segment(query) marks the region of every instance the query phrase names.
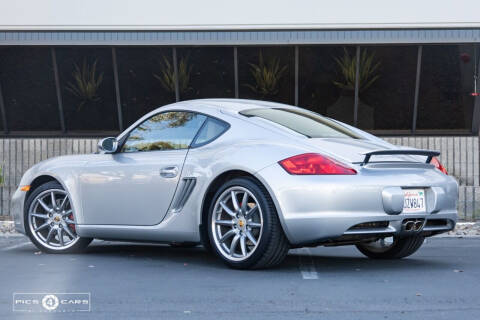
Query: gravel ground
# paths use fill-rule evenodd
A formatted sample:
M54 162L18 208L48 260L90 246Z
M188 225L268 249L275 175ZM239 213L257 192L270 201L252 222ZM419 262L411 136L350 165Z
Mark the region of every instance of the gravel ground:
M442 234L437 237L480 237L480 221L477 222L461 222L457 223L455 230L452 231L446 234ZM15 232L13 221L0 221L0 236L14 236L19 234Z
M14 225L13 221L0 221L0 236L4 236L15 235L17 234L14 229Z
M447 234L443 234L443 236L464 237L480 237L480 221L476 221L478 222L463 222L457 223L456 228L452 231Z

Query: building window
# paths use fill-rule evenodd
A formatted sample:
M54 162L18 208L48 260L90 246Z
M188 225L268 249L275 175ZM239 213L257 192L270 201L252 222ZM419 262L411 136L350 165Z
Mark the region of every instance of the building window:
M64 112L66 127L67 131L94 131L98 132L105 131L114 131L118 130L118 117L116 104L112 62L112 52L111 48L88 47L60 47L55 49L56 53L60 79L60 86L62 91Z
M474 50L473 45L432 45L423 47L422 60L421 77L419 95L417 129L465 129L471 131L472 127L472 116L473 112L474 98L471 94L473 92L474 66Z
M5 130L4 125L4 121L3 116L1 110L0 111L0 134L3 134ZM0 97L1 100L3 98L1 97ZM0 84L1 86L1 82Z
M323 46L299 47L299 105L303 107L346 123L353 124L353 116L355 81L354 77L349 76L347 68L349 63L355 61L355 47Z
M61 130L55 87L51 53L49 48L39 47L4 47L0 49L0 78L9 131L57 131Z
M129 126L134 122L147 113L157 108L167 104L175 102L175 85L173 81L174 70L172 60L172 49L164 47L122 47L116 49L122 110L125 128Z
M295 70L294 47L277 47L238 47L239 89L239 98L266 100L279 102L289 104L294 104L295 84Z
M418 50L418 46L373 46L371 47L361 47L359 95L358 118L358 126L362 129L389 130L412 130L413 112Z
M177 49L177 58L179 77L179 90L180 100L186 100L202 98L232 98L235 96L234 87L235 83L234 74L234 69L233 48L229 47L194 47L192 48L181 48Z

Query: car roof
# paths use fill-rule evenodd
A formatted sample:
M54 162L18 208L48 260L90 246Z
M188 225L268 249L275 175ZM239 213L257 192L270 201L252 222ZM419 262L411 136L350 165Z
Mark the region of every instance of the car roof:
M241 99L225 99L219 98L217 99L200 99L183 101L169 105L172 108L176 106L193 107L212 107L220 110L234 112L239 112L243 110L251 109L256 108L297 108L290 105L280 103L257 100Z
M149 112L130 125L127 129L122 132L119 136L120 137L124 136L127 132L131 130L144 120L160 112L171 110L190 110L196 112L204 112L213 116L219 116L218 112L223 113L237 113L243 110L258 108L298 108L293 106L274 102L262 101L258 100L240 99L214 98L209 98L207 99L198 99L181 101L159 107Z

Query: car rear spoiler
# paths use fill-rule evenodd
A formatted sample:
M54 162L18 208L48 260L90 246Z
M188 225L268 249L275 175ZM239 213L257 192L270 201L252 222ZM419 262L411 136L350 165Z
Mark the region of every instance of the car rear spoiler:
M364 154L365 157L363 161L360 165L363 166L369 163L369 161L372 156L381 155L410 155L427 156L426 163L430 163L433 157L436 157L440 155L440 152L428 150L424 150L412 149L413 150L405 149L399 149L397 150L377 150L365 153Z

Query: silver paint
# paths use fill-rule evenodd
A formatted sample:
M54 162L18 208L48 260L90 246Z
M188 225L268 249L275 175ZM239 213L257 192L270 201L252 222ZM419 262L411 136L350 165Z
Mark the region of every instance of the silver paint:
M48 175L58 180L69 194L77 223L77 234L82 237L176 242L200 240L199 229L203 207L211 205L203 200L211 183L223 173L233 170L241 170L256 177L269 192L274 202L284 231L289 241L294 245L331 239L353 233L349 228L360 223L375 221L389 221L388 232L399 235L402 231L401 224L404 218L448 219L448 226L425 226L424 230L444 232L453 228L457 219L458 184L453 178L442 173L429 164L422 163L423 157L407 156L393 156L375 157L377 162L361 167L355 163L363 159L362 153L374 150L399 148L358 129L342 124L360 135L363 139L310 139L288 129L259 118L246 118L237 112L249 108L268 107L297 108L280 104L248 100L222 99L207 99L180 102L162 107L147 114L117 137L119 141L134 127L155 113L168 110L192 110L222 119L231 125L230 129L214 141L201 147L184 150L66 156L51 159L38 163L27 171L22 178L20 185L29 185L37 176ZM346 176L297 176L288 174L277 162L283 159L306 152L318 152L349 164L359 174ZM389 214L384 206L384 192L406 187L426 188L427 212L420 214ZM196 178L194 191L179 212L170 207L179 183L184 178ZM18 189L12 198L16 229L24 233L23 217L26 193ZM398 198L389 205L398 211ZM373 231L353 231L356 235Z

